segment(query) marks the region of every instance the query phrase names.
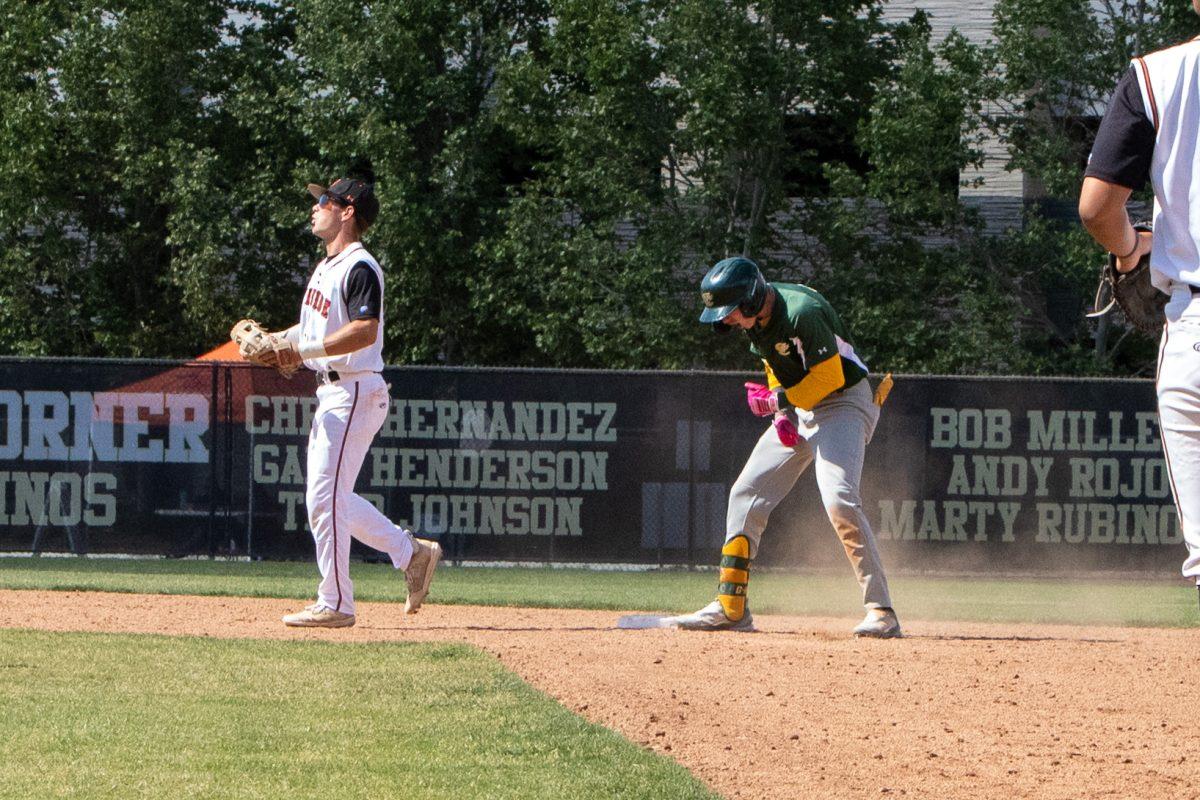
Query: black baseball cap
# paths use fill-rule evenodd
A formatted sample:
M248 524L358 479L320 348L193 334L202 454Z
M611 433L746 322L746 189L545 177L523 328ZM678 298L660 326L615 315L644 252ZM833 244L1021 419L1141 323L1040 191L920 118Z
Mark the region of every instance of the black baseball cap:
M353 207L364 228L372 224L379 214L379 203L374 194L373 174L366 177L344 177L333 179L328 187L314 183L307 184L307 189L312 196L317 199L326 194L340 204Z

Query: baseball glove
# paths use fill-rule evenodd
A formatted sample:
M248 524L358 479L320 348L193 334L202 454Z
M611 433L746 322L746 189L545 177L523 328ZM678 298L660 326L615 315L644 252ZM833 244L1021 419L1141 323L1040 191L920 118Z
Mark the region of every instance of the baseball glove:
M1143 332L1155 334L1161 331L1164 321L1163 309L1169 297L1151 284L1150 253L1145 254L1131 271L1122 273L1117 270L1115 254L1110 253L1102 271L1094 306L1096 310L1087 316L1098 317L1107 313L1114 304L1120 307L1128 321ZM1138 231L1152 231L1150 222L1137 222L1133 227ZM1109 299L1104 308L1100 307L1106 292Z
M230 333L231 338L238 346L241 356L248 362L276 369L284 377L290 379L299 368L300 363L280 364L280 352L293 350L291 343L282 336L270 333L257 322L250 319L242 319L234 325Z

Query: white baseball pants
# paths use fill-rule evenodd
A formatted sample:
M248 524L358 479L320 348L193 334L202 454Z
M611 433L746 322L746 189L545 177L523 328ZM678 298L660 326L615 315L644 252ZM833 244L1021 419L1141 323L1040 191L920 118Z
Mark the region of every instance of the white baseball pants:
M395 568L403 569L408 566L413 551L412 534L394 524L369 502L354 493L356 480L373 440L386 418L389 404L388 386L378 373L368 373L357 379L349 378L319 387L317 391L318 404L308 442L306 502L309 522L316 546L316 556L321 578L318 591L318 603L336 611L354 615L353 585L349 575L350 537L389 555Z
M843 393L823 400L812 411L817 430L806 440L802 438L794 448L785 447L780 441L773 426L769 426L760 439L731 490L727 518L726 541L742 533L749 539L751 559L756 556L761 536L771 513L809 465L815 463L816 479L825 510L843 546L863 592L864 606L868 608L891 607L891 599L874 535L862 506L859 488L866 447L874 431L881 410L874 403L869 383L864 379Z
M1156 384L1162 441L1165 459L1187 552L1182 569L1183 575L1200 583L1200 296L1194 296L1186 284L1174 284L1166 310L1166 322L1161 340Z

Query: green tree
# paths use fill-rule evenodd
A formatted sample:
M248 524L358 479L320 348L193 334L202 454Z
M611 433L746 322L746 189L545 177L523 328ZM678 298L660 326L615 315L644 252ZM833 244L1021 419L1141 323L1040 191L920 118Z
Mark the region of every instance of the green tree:
M0 332L11 351L30 354L159 355L177 353L196 338L196 331L179 320L180 294L168 276L173 252L166 239L170 211L166 198L175 173L174 153L195 135L212 80L205 68L207 53L218 45L218 25L225 13L224 3L175 0L112 3L105 6L63 1L7 7L0 30L0 56L6 65L0 93L5 110L0 155L0 174L16 189L0 202Z
M1010 145L1012 164L1040 182L1050 197L1076 198L1094 133L1095 116L1104 109L1120 75L1129 69L1131 57L1185 40L1200 31L1200 22L1187 3L1176 0L1120 0L1099 4L1081 0L998 0L994 12L995 53L1004 66L1002 88L996 99L1000 106L994 124Z
M1059 248L1058 233L1032 219L1027 230L989 236L974 211L958 197L965 169L980 166L989 108L1000 87L994 50L971 43L953 31L941 42L933 45L928 18L921 12L894 30L898 54L889 72L878 79L873 103L857 134L871 168L864 177L835 164L828 171L841 201L814 208L811 223L827 258L812 261L808 274L851 322L859 346L875 367L918 372L998 373L1014 374L1079 370L1082 352L1071 323L1060 320L1045 301L1052 283L1041 274L1045 255ZM1052 240L1040 250L1031 244L1040 236Z
M793 132L809 121L808 134L822 127L851 139L869 104L877 78L886 72L893 48L877 4L863 0L822 0L808 3L776 2L711 3L691 0L672 4L654 33L663 45L666 80L678 87L678 130L671 147L669 180L678 190L675 215L690 222L692 245L705 258L734 253L759 256L779 244L780 215L792 212L791 197L825 194L812 180L789 185L785 176L821 177L825 157Z
M983 112L990 92L994 67L986 50L973 45L954 30L937 47L931 46L931 31L927 16L921 11L895 32L899 50L895 69L878 81L872 107L861 123L857 138L872 164L863 187L867 196L883 201L890 224L902 227L953 227L967 222L958 194L963 170L982 166Z
M229 3L229 14L218 24L219 44L206 53L206 69L211 76L208 93L194 121L192 136L172 142L170 155L173 172L165 197L170 208L167 240L172 253L168 277L181 296L181 315L191 329L201 330L199 341L211 346L224 340L233 321L249 315L272 327L285 327L294 322L316 243L306 225L312 200L303 187L325 176L310 169L318 153L301 122L309 111L301 79L301 62L291 53L296 37L297 14L290 6L255 0Z
M650 31L664 4L611 0L597 3L568 0L556 4L541 43L515 56L497 78L498 119L525 149L540 156L531 179L510 189L510 201L500 215L505 230L478 248L482 268L473 283L472 304L477 318L493 319L507 334L492 343L492 357L506 362L585 366L664 367L689 363L695 331L684 323L679 300L683 287L676 269L685 241L664 203L663 166L674 127L673 88L662 83L661 52Z
M956 34L935 44L923 13L900 25L884 24L878 0L711 2L704 0L391 0L383 2L236 0L50 0L0 11L0 177L15 189L0 197L0 347L10 353L188 357L222 340L232 320L249 313L276 328L293 322L303 284L321 249L308 230L306 182L323 179L363 155L373 160L383 212L366 240L388 270L386 359L395 363L454 363L618 367L748 366L741 337L713 337L695 321L696 282L712 261L736 253L757 257L773 279L810 281L843 311L874 366L916 371L1135 372L1148 362L1148 341L1084 320L1099 255L1072 215L1095 119L1132 54L1186 38L1200 22L1177 0L1128 0L1100 6L1079 0L1000 0L994 47L975 46ZM1048 206L1066 208L1064 223L1031 214L1023 230L990 237L959 196L962 170L978 164L984 127L1008 144L1012 165L1043 186Z
M1188 39L1200 31L1200 21L1187 3L1171 0L1128 0L1099 4L1078 0L1000 0L995 9L996 58L1004 65L992 126L1009 147L1010 163L1042 186L1045 197L1042 205L1053 214L1057 208L1062 219L1059 225L1035 223L1026 229L1044 235L1040 248L1029 251L1036 269L1025 276L1031 307L1047 306L1050 298L1075 310L1074 314L1060 315L1059 327L1074 354L1091 348L1093 356L1090 362L1076 358L1069 361L1079 371L1147 374L1157 355L1151 339L1126 328L1120 317L1107 317L1093 323L1082 316L1086 305L1090 305L1104 254L1079 227L1074 211L1097 124L1120 76L1129 69L1131 57ZM1135 205L1148 209L1150 194L1146 191L1134 195Z
M655 40L662 44L664 81L675 89L676 129L669 146L666 203L675 227L687 235L679 265L690 277L689 297L694 298L700 276L716 259L735 254L755 257L773 280L806 279L827 257L813 235L826 220L820 213L830 192L825 167L862 161L853 136L870 106L877 80L888 72L895 48L878 3L855 0L822 0L810 3L770 2L713 3L687 0L671 5L654 27ZM742 336L705 336L700 340L695 363L711 367L746 367L748 363Z
M378 180L381 214L368 239L387 269L388 359L400 362L484 363L498 334L497 321L476 315L471 306L472 285L479 272L477 249L500 229L499 213L507 201L506 185L511 133L497 123L494 83L506 60L522 50L536 47L546 21L546 7L539 2L411 0L391 3L353 4L330 0L308 0L297 5L300 22L295 49L302 63L305 110L301 125L318 150L308 169L344 164L360 154L372 158Z

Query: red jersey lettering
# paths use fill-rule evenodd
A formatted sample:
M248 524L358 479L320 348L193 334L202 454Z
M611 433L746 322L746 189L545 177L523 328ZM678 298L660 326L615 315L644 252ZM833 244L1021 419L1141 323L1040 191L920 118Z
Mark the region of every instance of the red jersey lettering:
M323 317L327 318L331 302L330 300L324 298L321 292L315 289L310 288L305 294L304 304L312 308Z

